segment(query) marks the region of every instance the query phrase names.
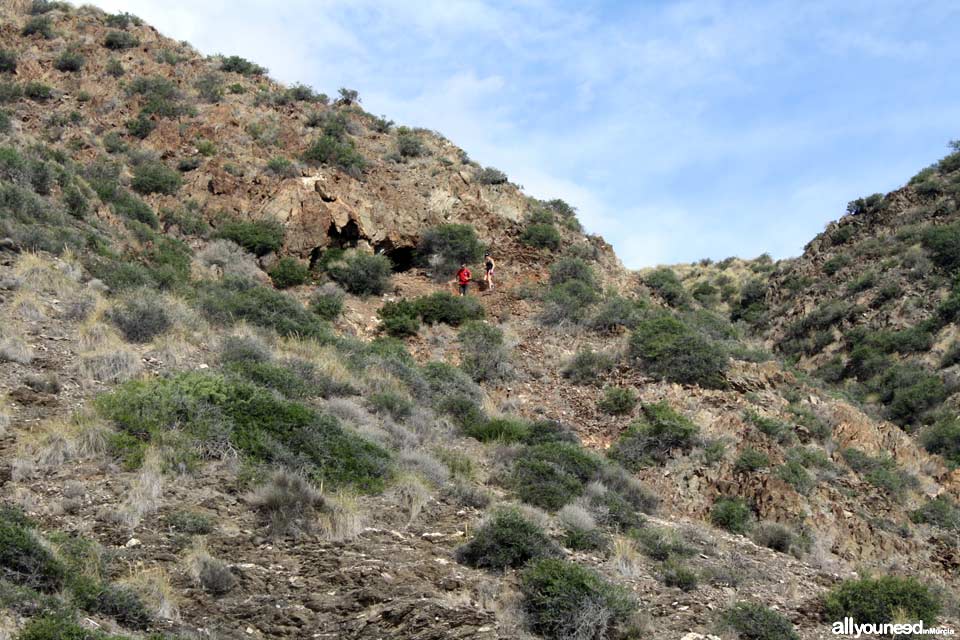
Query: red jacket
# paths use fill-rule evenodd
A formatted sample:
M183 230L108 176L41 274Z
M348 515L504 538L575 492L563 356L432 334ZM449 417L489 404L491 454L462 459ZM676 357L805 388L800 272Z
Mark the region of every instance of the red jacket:
M472 275L469 269L465 268L461 268L457 273L458 282L462 285L470 284L469 283L471 279Z

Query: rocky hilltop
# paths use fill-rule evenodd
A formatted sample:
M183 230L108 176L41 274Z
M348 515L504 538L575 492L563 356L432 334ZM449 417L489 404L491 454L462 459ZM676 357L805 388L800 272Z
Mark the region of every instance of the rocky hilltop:
M366 112L357 93L344 88L332 99L307 86L283 86L242 56L203 56L132 17L59 2L11 0L0 5L0 416L0 636L27 640L159 638L828 638L832 621L848 615L866 622L913 620L956 626L958 493L954 347L955 155L926 170L901 191L858 201L796 260L775 262L767 257L627 272L602 238L585 235L568 203L534 198L433 131L407 128ZM451 295L450 280L462 261L474 271L467 297ZM482 279L485 250L497 260L492 289Z

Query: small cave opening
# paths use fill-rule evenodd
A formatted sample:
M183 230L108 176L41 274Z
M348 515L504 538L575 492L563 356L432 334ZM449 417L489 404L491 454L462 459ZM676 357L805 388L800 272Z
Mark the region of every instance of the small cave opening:
M327 233L329 240L328 246L332 248L338 248L342 249L351 248L357 248L361 236L360 229L357 223L351 219L343 227L338 228L335 223L331 223Z
M391 259L393 272L398 273L409 271L416 266L416 252L414 247L404 246L393 248L383 248L382 253ZM377 252L382 252L379 247Z

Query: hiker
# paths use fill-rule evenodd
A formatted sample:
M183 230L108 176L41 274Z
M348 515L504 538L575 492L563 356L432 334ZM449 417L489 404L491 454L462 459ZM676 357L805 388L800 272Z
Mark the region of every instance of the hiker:
M467 291L472 275L466 264L462 263L456 277L459 287L460 296L464 296L467 295Z
M487 290L493 291L493 285L494 287L493 278L495 266L495 262L489 253L484 254L484 263L485 271L484 280Z

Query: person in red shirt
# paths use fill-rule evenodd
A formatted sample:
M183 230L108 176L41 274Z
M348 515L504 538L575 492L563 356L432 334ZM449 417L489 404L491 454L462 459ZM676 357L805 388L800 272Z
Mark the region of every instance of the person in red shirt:
M468 286L470 282L472 275L465 262L460 268L456 275L459 286L460 296L464 296L467 295Z

